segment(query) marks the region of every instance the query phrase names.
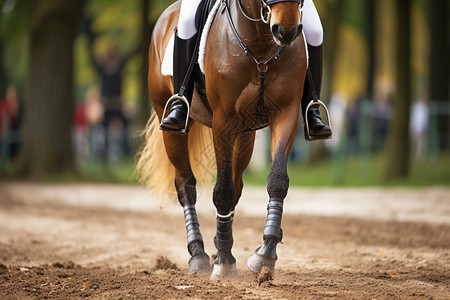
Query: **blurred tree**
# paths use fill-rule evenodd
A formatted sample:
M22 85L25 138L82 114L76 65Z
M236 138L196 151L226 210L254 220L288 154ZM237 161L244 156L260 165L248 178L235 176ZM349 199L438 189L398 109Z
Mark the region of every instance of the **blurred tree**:
M449 27L450 25L448 16L449 10L449 0L430 0L428 2L430 15L429 15L431 43L430 64L430 73L429 96L431 101L441 101L449 105L450 98L449 91L449 77L450 73L449 68L450 59L449 54L450 50L449 43ZM450 126L450 118L448 114L443 114L438 117L438 133L441 150L450 149L450 142L449 138Z
M323 10L319 10L323 24L325 37L324 40L324 75L322 89L322 98L327 102L330 98L332 93L331 88L332 76L334 73L334 63L336 60L337 52L339 41L339 29L342 22L344 14L343 13L347 6L347 0L333 1L329 0L322 3L319 9L324 5Z
M409 170L410 147L409 138L409 120L411 96L411 64L410 60L411 54L411 35L410 25L411 4L411 0L396 0L396 22L397 36L396 59L397 63L396 68L396 93L393 105L393 116L389 132L386 157L387 161L385 172L385 179L391 179L407 177Z
M88 0L84 16L84 31L88 38L91 65L95 66L103 89L104 85L116 86L116 92L123 102L124 114L133 122L134 128L143 129L150 115L150 103L147 92L148 48L150 40L152 24L157 21L150 18L155 6L155 1L143 0L124 1L120 0ZM116 75L116 82L108 82L99 65L110 48L118 48L121 68Z
M6 84L4 67L3 60L4 55L3 53L4 46L3 48L4 40L4 35L0 34L0 98L5 94ZM2 32L2 22L3 12L4 0L0 0L0 33Z
M100 94L104 109L102 124L105 130L104 135L105 143L102 155L104 160L107 161L112 145L109 132L111 128L116 122L121 122L123 127L123 137L120 148L125 154L129 154L129 139L128 130L130 121L124 112L124 98L123 91L125 68L128 63L140 50L139 46L131 50L126 54L120 54L118 44L111 43L103 54L96 56L95 47L96 42L104 37L108 33L102 32L101 34L93 31L91 25L93 20L85 16L83 21L85 34L88 36L89 45L88 50L92 65L94 66L99 77L101 85Z
M367 95L370 100L373 100L374 88L375 63L375 28L376 8L375 1L371 0L365 0L366 37L368 49L368 64L367 87Z
M28 61L27 57L28 43L28 26L29 15L28 11L29 7L29 0L0 0L0 58L0 79L4 91L0 91L3 96L7 85L12 84L17 85L20 91L23 90L23 85L25 84L26 68Z
M137 117L137 126L140 130L144 128L149 118L150 114L150 100L148 96L147 78L148 76L148 48L150 43L151 35L155 21L150 23L149 15L150 5L150 0L141 0L142 14L142 23L141 27L142 33L140 49L140 54L142 62L141 75L142 84L141 85L141 90L142 96L138 104Z
M321 95L322 101L328 104L332 93L331 87L332 77L334 73L334 69L337 53L338 46L340 41L339 38L339 29L343 21L344 12L347 7L347 0L342 0L338 1L334 0L329 0L322 3L317 3L324 31L324 63L323 82ZM328 158L330 154L323 141L317 141L310 144L309 159L309 163L313 164Z
M142 89L142 96L138 104L137 118L136 122L139 129L144 128L149 118L151 110L151 103L148 94L148 50L154 25L164 9L168 7L173 1L169 0L141 0L142 17L142 21L141 53L142 67L141 71Z
M55 174L74 170L73 154L71 136L74 103L73 98L73 45L80 8L80 1L40 0L33 0L30 5L31 17L29 28L31 41L30 48L30 62L25 100L25 111L22 135L22 144L15 170L18 174L30 177L39 178L46 174Z
M148 49L154 25L164 9L168 7L173 1L169 0L141 0L141 6L142 16L141 35L140 54L142 62L142 66L140 75L141 77L141 92L142 96L139 101L136 119L136 124L139 129L144 128L149 118L151 110L151 103L148 94Z

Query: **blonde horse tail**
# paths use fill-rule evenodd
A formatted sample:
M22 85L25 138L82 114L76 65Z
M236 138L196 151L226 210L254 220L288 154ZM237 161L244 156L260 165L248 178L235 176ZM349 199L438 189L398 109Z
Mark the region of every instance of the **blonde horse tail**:
M138 154L138 159L136 168L138 173L140 182L148 188L153 196L159 199L163 204L168 201L177 203L177 197L174 184L175 173L175 169L170 162L165 150L162 131L159 128L159 120L154 110L142 134L144 137L144 144L141 151ZM188 144L191 167L197 180L197 186L211 184L216 174L215 167L215 158L212 140L212 133L211 129L196 122L192 122L189 132L189 140Z

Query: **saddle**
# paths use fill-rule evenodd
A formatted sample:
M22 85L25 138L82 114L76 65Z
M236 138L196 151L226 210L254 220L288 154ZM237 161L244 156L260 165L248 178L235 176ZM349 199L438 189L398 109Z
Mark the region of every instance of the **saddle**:
M201 69L198 61L199 57L199 52L195 50L193 60L195 61L195 65L192 71L191 75L195 82L194 87L198 94L203 104L211 117L214 114L209 104L206 93L206 89L205 76ZM203 36L203 31L205 27L208 17L214 6L218 0L202 0L199 5L196 15L196 23L197 31L199 32L196 43L197 43L196 48L198 49L200 45L200 42Z

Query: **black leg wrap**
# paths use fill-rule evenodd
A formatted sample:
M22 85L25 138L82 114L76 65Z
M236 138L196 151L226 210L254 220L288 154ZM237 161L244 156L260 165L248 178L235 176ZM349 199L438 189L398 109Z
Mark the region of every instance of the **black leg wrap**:
M190 246L192 243L197 242L201 244L201 245L203 249L203 240L200 232L198 219L194 205L185 205L184 208L185 223L186 227L187 237L188 250L191 255L193 255L192 250Z
M228 264L232 264L236 262L235 258L231 254L231 250L234 242L232 232L232 226L234 215L234 211L229 214L224 216L217 214L216 221L217 219L217 230L216 235L214 238L214 243L216 248L219 252L219 255L215 263L221 263L219 264L227 263L227 261L221 261L224 260L228 260ZM221 252L226 254L226 258L221 255Z
M275 240L277 243L282 241L282 235L281 222L283 210L283 199L271 198L267 206L268 213L267 218L266 224L264 229L263 238L264 240L271 239Z

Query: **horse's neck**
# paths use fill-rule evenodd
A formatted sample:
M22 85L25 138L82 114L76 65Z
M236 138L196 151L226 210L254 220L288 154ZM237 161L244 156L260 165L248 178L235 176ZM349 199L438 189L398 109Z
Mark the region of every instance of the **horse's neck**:
M237 30L242 39L255 55L264 55L273 43L273 38L269 26L261 21L255 22L248 20L239 9L238 0L230 0L230 7ZM260 16L260 8L258 0L240 0L244 11L249 17L258 19Z

